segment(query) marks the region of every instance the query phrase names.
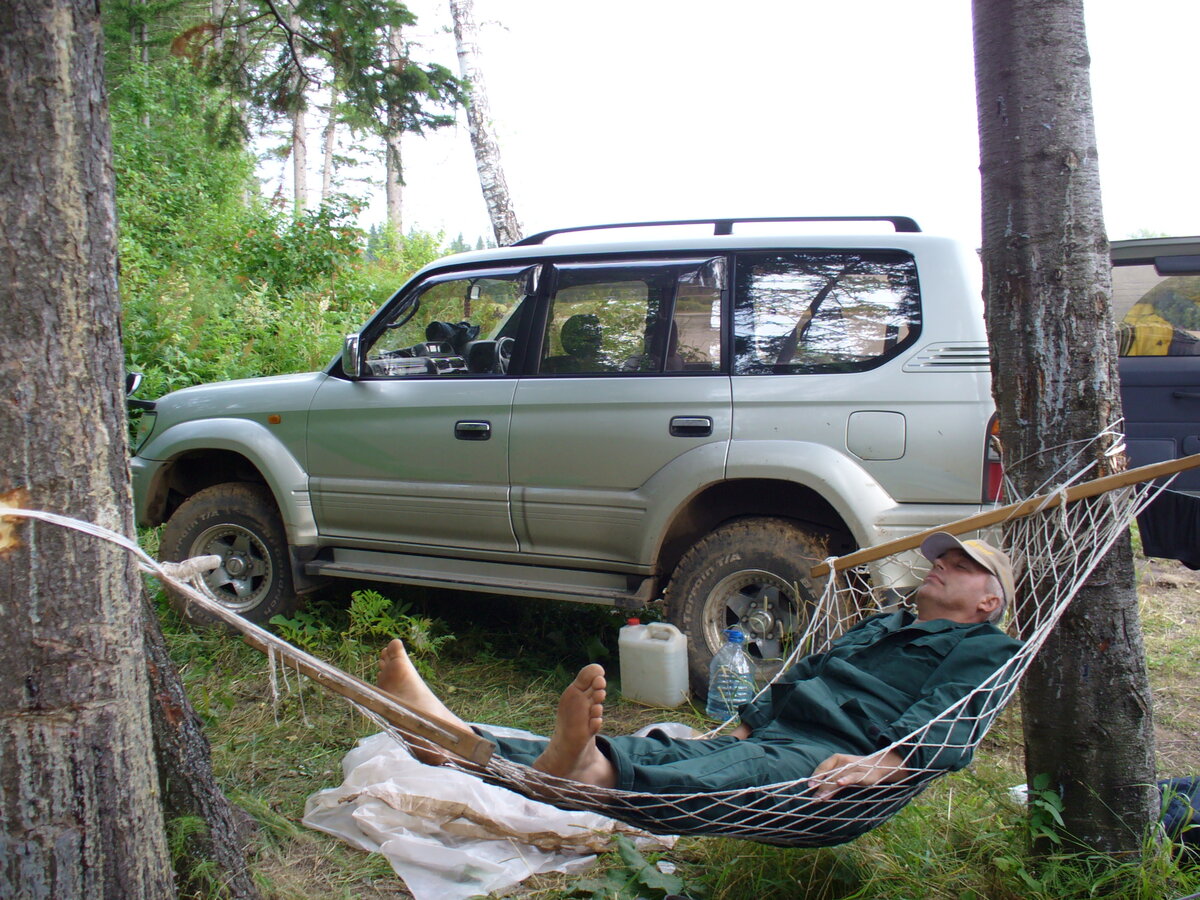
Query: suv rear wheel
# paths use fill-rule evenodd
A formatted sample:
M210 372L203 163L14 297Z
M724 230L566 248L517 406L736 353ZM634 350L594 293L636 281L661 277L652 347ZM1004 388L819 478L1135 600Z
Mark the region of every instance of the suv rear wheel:
M243 483L225 483L202 489L178 507L164 528L159 553L161 559L175 561L211 554L221 556L222 566L202 576L201 587L204 593L231 610L256 623L265 624L275 615L291 613L296 603L285 532L270 492L262 485ZM195 609L181 594L168 590L172 603L184 618L194 624L215 624L215 618Z
M809 579L809 568L826 557L827 538L819 533L783 519L763 517L738 520L723 525L698 542L679 562L665 594L668 617L689 639L689 675L693 693L698 699L706 696L711 658L725 642L724 630L737 625L746 635L746 651L759 663L761 676L772 675L791 648L791 637L804 628L823 586Z

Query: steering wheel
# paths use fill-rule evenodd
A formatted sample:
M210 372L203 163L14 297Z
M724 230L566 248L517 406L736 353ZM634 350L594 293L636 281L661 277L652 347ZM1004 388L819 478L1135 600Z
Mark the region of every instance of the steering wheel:
M515 338L506 336L497 339L495 345L495 351L496 359L494 369L497 373L506 374L511 361L515 345Z

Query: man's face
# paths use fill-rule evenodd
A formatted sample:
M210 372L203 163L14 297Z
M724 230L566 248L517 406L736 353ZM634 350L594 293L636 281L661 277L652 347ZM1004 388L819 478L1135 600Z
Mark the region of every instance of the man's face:
M984 622L999 603L991 573L960 549L950 549L935 561L916 594L917 617L922 620L947 619L962 623Z

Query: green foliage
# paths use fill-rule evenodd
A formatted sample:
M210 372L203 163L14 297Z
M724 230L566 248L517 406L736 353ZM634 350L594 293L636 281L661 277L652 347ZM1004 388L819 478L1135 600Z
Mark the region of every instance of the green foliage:
M397 47L381 36L413 25L417 19L400 0L295 0L285 8L272 0L244 0L218 20L199 22L179 33L172 48L194 60L214 85L222 85L250 103L252 113L265 121L307 107L306 93L331 82L337 86L343 118L355 127L370 127L380 133L417 132L453 124L453 107L465 101L465 87L445 66L413 60L409 48Z
M127 366L146 375L142 396L151 397L197 383L313 370L324 366L339 351L343 335L356 330L416 269L440 255L439 237L416 234L369 262L363 260L364 233L352 224L355 206L344 197L295 217L256 203L244 203L250 186L245 179L218 180L207 190L175 191L175 186L201 183L210 164L200 138L176 154L146 162L144 143L153 143L153 134L132 128L125 132L131 155L118 148L118 205L121 217L121 279ZM243 157L214 151L218 167L228 161L232 170ZM177 131L186 132L189 123L180 121ZM175 201L158 191L163 186Z
M1042 773L1035 777L1029 791L1029 826L1031 839L1035 841L1046 840L1060 847L1062 843L1061 832L1065 825L1062 817L1063 805L1061 796L1057 790L1051 786L1050 774Z
M166 822L168 848L179 886L195 896L217 898L229 896L221 880L221 873L216 864L211 858L206 858L206 848L210 842L210 830L208 824L203 818L194 816L181 816Z
M1141 301L1151 304L1155 313L1172 325L1178 328L1191 331L1200 331L1200 278L1193 276L1175 276L1163 280L1144 296Z
M434 619L412 613L410 604L388 598L373 589L354 590L348 608L331 603L313 604L289 617L278 615L270 620L284 639L316 656L331 660L344 669L362 673L372 667L382 646L394 638L401 638L418 668L425 668L427 659L436 658L446 643L454 639L453 635L438 633L442 625Z
M623 835L616 835L615 841L621 865L607 870L601 876L586 878L574 886L570 896L587 896L592 900L656 900L682 891L684 886L683 880L672 874L665 873L646 860L628 838Z
M119 226L120 281L128 368L145 374L142 398L203 382L313 370L324 366L339 351L343 335L356 330L418 268L442 255L441 236L414 233L398 241L389 235L371 258L366 258L367 237L353 222L358 210L354 199L340 196L297 217L260 199L253 156L246 150L237 123L238 105L228 93L213 89L187 61L168 56L162 43L152 45L148 64L129 45L129 30L155 24L149 35L161 37L196 21L194 5L163 1L144 4L117 2L106 8L106 23L113 39L109 51L109 86Z

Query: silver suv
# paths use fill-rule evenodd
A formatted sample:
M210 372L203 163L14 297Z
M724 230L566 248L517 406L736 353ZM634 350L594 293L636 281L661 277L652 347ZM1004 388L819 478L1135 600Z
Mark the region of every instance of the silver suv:
M693 684L700 689L726 626L741 623L754 655L778 659L818 588L807 575L812 562L978 512L999 490L999 464L987 451L993 415L977 258L947 239L925 235L906 217L880 217L886 233L761 236L733 232L767 220L777 229L802 219L648 223L546 232L507 248L450 256L419 271L372 318L323 372L198 386L162 397L145 416L132 463L138 520L145 526L165 523L160 552L168 560L216 552L225 564L206 579L212 596L260 622L294 607L295 597L334 576L641 608L655 602L690 638ZM560 234L621 228L638 229L603 243L566 243ZM697 229L694 237L658 237Z

